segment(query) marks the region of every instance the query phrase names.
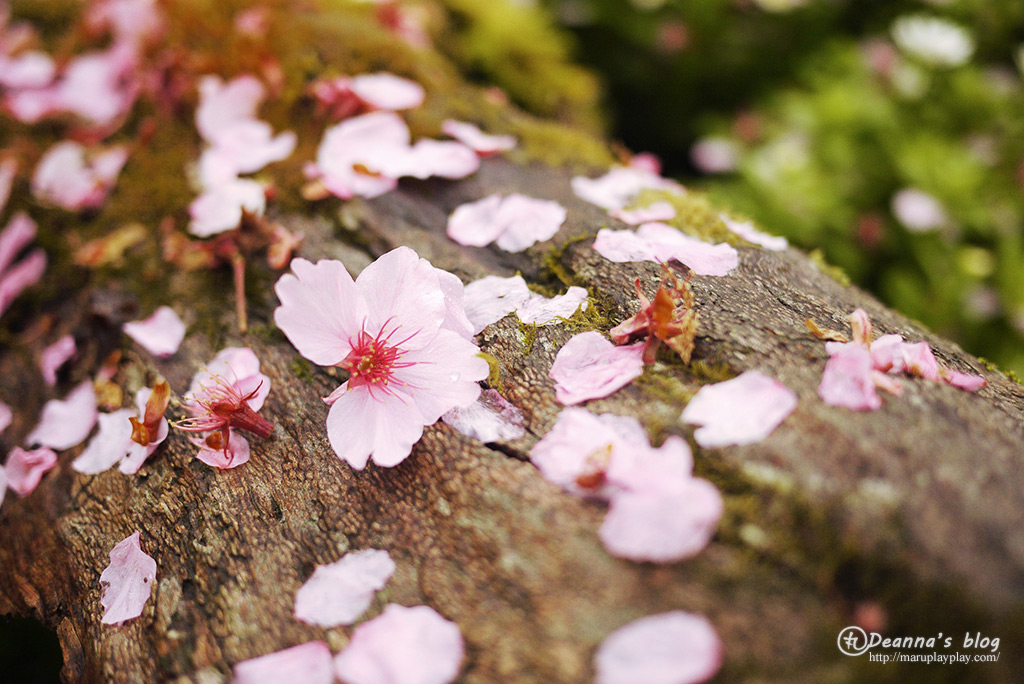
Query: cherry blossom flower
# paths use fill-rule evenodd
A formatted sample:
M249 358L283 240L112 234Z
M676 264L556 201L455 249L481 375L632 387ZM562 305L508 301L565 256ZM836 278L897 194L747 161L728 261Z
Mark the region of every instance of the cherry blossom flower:
M581 198L607 210L622 210L642 191L647 189L660 190L681 194L685 193L685 189L676 182L663 178L647 169L621 166L612 169L602 177L595 179L579 176L572 179L571 184L575 193Z
M474 124L448 119L442 123L442 131L472 149L479 155L483 157L488 157L503 151L511 150L517 145L515 137L504 135L489 135L484 133Z
M684 362L689 362L693 350L699 317L693 307L694 301L688 285L689 276L681 282L668 267L663 264L663 277L652 303L641 291L639 278L635 282L636 291L640 301L640 312L610 330L609 334L616 344L622 344L645 337L643 359L645 363L654 363L659 345L663 342L680 356Z
M390 603L379 616L357 627L348 646L335 659L336 675L348 684L448 684L457 678L464 653L463 639L457 625L445 619L428 606L406 607Z
M453 408L442 416L443 421L465 435L484 443L488 443L515 440L525 435L523 412L519 408L510 403L495 389L488 389L483 391L478 399L467 407Z
M155 560L141 550L140 533L136 531L118 544L109 552L110 562L100 575L100 583L105 585L100 602L105 610L100 622L107 624L119 624L139 616L150 596L156 578L157 566Z
M738 265L738 253L733 247L725 243L713 245L687 235L669 225L656 222L642 224L635 232L627 230L619 231L604 229L599 231L593 247L602 256L614 262L646 261L667 262L674 259L682 263L699 275L725 276Z
M320 365L339 367L349 372L349 379L324 400L331 406L327 420L328 439L338 456L360 471L371 456L378 466L391 467L406 459L425 426L435 423L449 409L470 405L480 393L478 381L486 378L490 369L471 340L472 328L463 310L461 283L455 276L435 268L407 247L399 247L374 261L354 281L340 262L327 260L313 264L300 258L292 261L293 273L280 277L275 289L282 303L275 312L275 322L304 357Z
M52 387L56 384L56 374L59 368L74 356L77 350L74 337L70 335L65 335L52 344L47 346L42 352L39 360L39 364L46 384Z
M710 679L720 668L722 660L722 645L713 627L705 617L681 611L673 611L640 619L621 627L605 638L595 654L596 684L693 684Z
M450 216L447 226L447 235L461 245L482 246L495 242L499 248L512 252L522 251L539 241L547 240L555 235L566 218L566 209L556 202L537 199L518 194L512 194L503 198L499 195L492 195L477 201L461 205Z
M123 327L124 332L150 353L158 357L168 357L176 353L185 335L185 326L174 310L167 306L161 306L152 315L143 320L127 322Z
M201 448L197 458L218 468L234 467L248 460L249 451L248 442L232 430L246 430L265 439L272 435L273 425L257 414L270 391L270 379L259 371L259 360L249 348L226 348L217 354L207 367L194 376L189 392L185 395L185 407L191 416L176 423L176 427L188 432L209 434L191 441Z
M0 315L4 312L23 290L39 282L45 270L47 261L45 253L39 249L33 250L12 266L19 252L36 236L36 223L24 213L17 213L0 234Z
M626 346L615 346L596 331L588 331L575 335L558 352L550 372L551 377L555 380L556 397L561 404L570 405L577 404L587 400L607 396L629 383L643 372L643 361L644 343L637 343Z
M37 444L59 450L67 449L80 443L87 437L97 420L98 413L96 405L96 398L91 381L85 380L69 393L64 400L50 400L43 407L38 424L25 439L26 444L31 445Z
M776 251L785 250L788 246L788 241L783 237L773 236L762 232L756 229L752 221L747 221L743 222L735 220L725 214L720 214L719 217L728 229L743 239L769 250Z
M335 563L318 566L312 575L296 594L294 616L301 621L326 628L352 624L370 605L377 591L383 588L395 570L395 565L386 551L370 549L348 553Z
M86 149L77 142L65 141L56 144L47 151L37 165L32 182L33 193L39 198L62 208L73 211L98 208L105 202L108 193L113 186L128 156L128 147L121 145L90 153L88 162L86 158Z
M670 203L663 201L657 201L645 207L631 210L622 209L609 211L610 215L630 225L638 225L650 222L672 220L677 214L675 209Z
M598 416L578 407L562 410L552 430L531 449L531 460L547 479L578 495L595 496L609 501L609 510L599 532L603 544L612 555L639 561L673 562L694 556L702 550L713 536L723 509L721 497L715 487L705 480L692 477L692 457L686 443L679 437L671 437L658 449L650 447L643 427L633 418L605 414Z
M768 436L797 406L797 395L780 382L755 371L747 371L736 378L702 387L686 406L681 416L681 421L702 425L693 434L700 446L707 448L736 444L748 444L760 441Z
M15 446L10 453L4 467L9 487L20 496L25 496L32 492L38 485L43 475L54 467L57 461L57 455L53 450L45 447L33 450L25 450Z
M829 405L846 407L855 410L875 410L881 406L881 401L875 390L875 378L870 352L862 346L854 344L847 344L831 355L824 372L818 390L819 396Z
M311 684L332 684L335 680L332 656L328 645L321 641L312 641L262 656L237 663L233 669L233 684L269 684L278 683Z

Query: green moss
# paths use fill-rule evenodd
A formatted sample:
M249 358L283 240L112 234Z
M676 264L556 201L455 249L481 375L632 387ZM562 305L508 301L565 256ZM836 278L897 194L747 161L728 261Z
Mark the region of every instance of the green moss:
M523 337L523 356L528 356L532 351L533 346L536 339L538 326L534 323L528 324L519 321L517 316L517 320L519 325L519 330Z
M662 369L657 369L651 365L646 365L642 373L633 383L651 397L671 406L684 407L694 395L695 391L675 374L666 372Z
M296 356L289 367L294 377L306 381L312 380L314 376L313 369L310 363L304 358Z
M984 357L978 357L977 360L989 371L1001 374L1009 380L1018 384L1024 385L1024 383L1014 370L1004 370L995 363Z
M716 364L709 361L699 360L694 360L688 367L693 376L706 383L715 383L720 382L734 378L739 374L734 369L726 364Z
M504 388L500 375L500 364L497 358L486 352L481 351L477 354L488 363L489 369L489 373L486 382L489 387L495 389L499 392L503 392Z
M563 257L566 250L574 244L591 239L591 235L585 233L571 236L560 243L551 247L541 258L541 267L543 271L559 281L562 285L567 287L579 284L579 279L563 264Z
M815 249L808 254L808 258L817 266L818 270L831 278L844 287L849 287L852 283L851 279L843 269L827 262L824 253L821 249Z

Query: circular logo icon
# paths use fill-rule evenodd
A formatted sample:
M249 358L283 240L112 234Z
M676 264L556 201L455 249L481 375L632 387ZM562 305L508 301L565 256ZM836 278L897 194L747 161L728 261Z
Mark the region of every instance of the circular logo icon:
M862 654L867 650L869 641L867 634L862 628L855 626L849 626L840 631L837 641L838 647L841 652L848 656L858 656Z

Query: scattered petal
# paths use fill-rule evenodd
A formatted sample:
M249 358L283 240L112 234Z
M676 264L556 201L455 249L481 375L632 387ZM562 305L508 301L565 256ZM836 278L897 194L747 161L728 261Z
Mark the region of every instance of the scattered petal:
M561 319L566 319L574 315L576 311L581 309L586 310L589 305L587 289L577 286L570 286L566 293L551 298L547 298L535 293L531 293L527 300L517 310L517 316L525 324L545 325Z
M596 331L588 331L574 336L558 351L550 373L556 384L556 396L559 402L566 405L578 404L586 400L608 396L643 373L643 343L626 346L615 346Z
M149 317L140 321L132 321L124 324L123 329L132 339L154 356L167 357L176 353L185 335L185 326L174 310L167 306L161 306Z
M70 335L66 335L45 348L41 354L39 363L42 374L47 385L53 387L56 383L56 374L59 368L74 356L77 350L74 337Z
M518 439L526 433L523 427L524 418L521 410L510 403L496 389L488 389L483 391L474 403L466 407L457 407L450 410L442 416L442 420L463 434L484 443L500 442Z
M409 129L401 118L391 112L375 112L345 120L327 130L318 149L316 167L322 182L327 189L340 198L347 199L353 196L376 197L396 187L397 179L370 170L374 164L378 165L388 157L401 157L407 154L410 142Z
M855 410L877 410L881 405L881 399L876 394L871 353L862 346L851 343L843 345L832 354L826 365L818 391L819 396L828 404L834 406L841 406Z
M556 234L566 217L566 210L556 202L536 199L517 194L512 194L504 198L497 195L491 195L480 200L462 205L454 211L448 221L447 234L459 244L470 246L482 246L495 242L502 249L513 252L522 251L539 241L548 240Z
M335 679L331 652L326 643L321 641L312 641L269 654L237 663L233 669L232 684L332 684Z
M26 444L32 445L37 444L59 450L67 449L82 442L88 435L97 421L98 414L95 395L91 381L85 380L74 389L62 400L50 400L43 407L39 422L25 440Z
M532 296L524 279L520 275L507 278L496 276L487 276L465 286L465 312L472 325L473 334L479 333L490 324L500 320L520 307Z
M624 167L615 167L602 177L595 179L584 177L574 177L571 182L574 192L582 199L608 210L620 210L625 208L637 194L646 189L661 190L682 194L686 191L681 185L642 168Z
M687 266L699 275L725 276L738 265L738 253L733 247L725 243L713 245L689 236L666 224L652 222L641 225L636 232L605 229L599 231L593 246L598 253L613 262L623 262L644 260L666 262L675 259Z
M980 375L970 374L954 370L942 370L942 379L949 384L955 387L971 392L975 392L979 390L987 384L986 379Z
M82 452L71 464L74 470L87 474L96 474L107 470L122 459L132 447L131 435L132 429L130 418L135 415L132 409L125 408L108 413L99 413L98 418L99 429Z
M722 658L722 645L713 627L705 617L680 611L673 611L640 619L621 627L608 636L599 647L595 656L596 684L692 684L710 679L720 669Z
M389 603L380 616L357 627L347 648L335 658L336 675L348 684L448 684L457 678L464 652L463 642L458 626L444 618L427 606L406 607Z
M247 462L250 457L250 446L247 440L234 430L230 430L226 450L221 440L214 440L222 433L214 432L205 439L199 438L189 439L193 444L200 448L195 457L206 464L219 469L228 469L237 467ZM216 443L210 444L211 440Z
M422 87L416 82L384 72L361 75L352 78L349 87L354 94L367 105L376 109L393 111L418 107L423 103L425 93Z
M516 146L516 138L506 135L489 135L484 133L474 124L449 119L442 122L442 131L472 149L478 154L485 157L512 149Z
M0 315L4 312L23 290L40 282L45 271L47 263L46 255L42 250L38 249L32 251L13 266L0 273Z
M115 183L122 167L128 158L128 148L122 145L91 153L87 162L85 148L77 142L65 141L56 144L45 153L37 165L32 182L32 191L35 196L62 208L73 211L98 208L105 202L108 193Z
M383 588L395 570L395 565L386 551L370 549L348 553L335 563L318 566L312 575L296 593L294 616L301 621L326 628L352 624L370 605L377 591Z
M686 406L681 416L681 421L702 425L694 433L695 440L703 447L707 448L738 444L749 444L764 440L797 406L797 395L780 382L755 371L748 371L733 379L702 387ZM743 411L736 411L742 405Z
M109 554L110 562L100 575L100 583L105 585L101 599L101 603L105 610L101 621L105 624L118 624L141 615L143 609L151 594L157 571L157 565L154 559L143 552L140 545L140 534L137 530L130 536L116 545Z
M241 223L244 211L256 215L263 215L266 206L265 189L262 184L255 180L234 178L230 180L216 184L199 195L189 206L190 219L189 232L198 237L207 237L237 228Z
M32 492L38 485L43 475L54 467L57 461L57 454L52 450L46 447L28 451L16 446L10 453L4 468L8 482L8 486L20 496L25 496Z
M940 380L939 367L928 343L923 341L916 343L904 343L901 348L903 359L903 364L907 373L931 380L936 381Z
M788 246L788 241L783 237L772 236L756 229L752 221L747 221L743 222L734 220L727 215L721 213L720 218L727 228L740 237L747 241L758 245L768 250L777 251L785 250Z

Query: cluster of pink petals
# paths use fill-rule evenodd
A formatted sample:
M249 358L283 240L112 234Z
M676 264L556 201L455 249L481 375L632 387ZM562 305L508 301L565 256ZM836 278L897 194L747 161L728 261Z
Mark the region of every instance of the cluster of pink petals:
M480 157L487 157L515 148L517 143L514 137L507 135L490 135L483 132L475 124L449 119L442 122L442 131L453 138L474 150Z
M709 680L721 667L723 647L713 627L705 617L681 611L673 611L639 619L616 630L603 641L595 654L596 684L694 684Z
M150 596L156 577L157 565L154 559L141 550L140 533L136 530L132 535L117 544L109 553L110 563L100 574L100 583L104 586L100 604L106 609L100 621L105 624L119 624L139 616Z
M487 276L465 286L465 311L475 334L514 311L524 324L545 325L571 316L581 307L585 310L589 304L585 288L574 286L569 287L566 293L550 298L530 291L524 279L518 275L510 277Z
M378 590L382 589L395 570L395 565L386 551L373 549L366 549L349 553L335 563L319 566L296 594L294 616L301 621L326 628L352 624L369 606Z
M830 355L818 389L819 396L829 405L846 407L855 410L877 410L882 404L876 390L882 389L899 396L904 388L893 376L904 374L921 377L933 381L943 381L958 388L974 392L988 384L982 376L941 368L927 342L908 343L898 334L884 335L875 340L871 340L871 323L865 310L857 309L850 316L853 332L853 341L849 343L829 342L825 346Z
M254 173L270 163L283 160L292 154L297 142L296 135L290 130L275 136L270 125L256 118L256 112L266 95L265 87L252 75L242 75L225 84L217 75L207 75L199 82L200 100L196 113L196 125L207 146L199 161L199 183L203 191L190 206L190 232L200 237L206 237L236 228L242 220L243 212L261 215L265 208L265 190L262 184L254 180L241 178L240 174Z
M523 412L519 408L508 402L496 389L488 389L483 391L475 402L467 407L453 408L442 416L443 421L464 435L484 443L501 442L517 439L525 435Z
M387 111L395 111L419 107L424 101L425 91L418 83L386 72L380 72L373 74L365 74L353 77L347 76L318 80L309 87L321 107L325 109L332 118L337 119L347 118L353 114L376 110Z
M461 205L451 215L447 223L447 235L461 245L481 247L495 242L499 248L512 252L519 252L540 241L548 240L556 234L566 218L566 209L556 202L537 199L518 194L511 194L505 197L495 194L479 200Z
M379 616L358 626L354 631L350 643L335 659L336 676L347 684L448 684L457 678L464 654L464 646L460 630L456 624L445 619L430 607L424 606L407 607L390 603Z
M376 197L396 187L398 178L408 176L422 179L433 176L455 179L470 175L479 168L479 159L474 151L458 142L423 139L412 145L408 127L400 117L392 112L381 111L368 113L345 120L327 130L318 149L316 163L311 171L331 193L345 200L354 196Z
M588 400L607 396L623 387L642 374L644 343L640 342L625 346L617 346L595 331L587 331L574 336L559 350L549 373L555 381L556 398L564 405L574 405Z
M39 421L36 426L25 439L25 443L29 445L37 444L57 450L68 449L82 442L91 431L97 420L98 414L96 397L91 381L87 380L79 384L62 400L54 399L47 402L42 409Z
M16 261L19 254L35 237L37 228L36 223L24 213L17 213L0 234L0 315L4 312L22 291L38 283L42 278L47 262L45 253L40 249L32 249L21 259Z
M72 141L63 141L50 148L39 161L32 178L32 191L37 198L70 211L99 208L104 203L128 157L128 148L123 145L88 151L79 143Z
M124 408L98 415L98 430L83 451L71 464L74 470L87 474L96 474L107 470L117 463L120 471L125 474L135 474L166 438L169 432L168 421L163 417L149 444L141 445L131 439L133 428L130 418L144 416L147 402L152 392L150 388L143 387L136 394L136 408Z
M70 335L65 335L44 349L39 357L39 365L46 384L51 387L55 385L57 372L61 367L75 355L77 349L74 337Z
M9 454L4 469L8 486L20 496L25 496L33 491L39 483L43 475L54 467L57 461L57 456L54 451L46 447L30 450L15 447Z
M645 190L661 190L681 194L685 193L685 189L677 183L662 177L650 169L636 166L623 167L619 166L612 169L602 177L595 179L580 176L572 179L571 184L574 191L580 198L610 211L625 209L638 194Z
M185 335L186 329L184 324L172 308L165 306L161 306L151 315L144 320L126 322L123 326L123 331L137 343L152 355L159 357L168 357L176 353Z
M720 218L728 229L743 239L769 250L776 251L785 250L788 246L788 241L783 237L773 236L762 232L756 229L752 221L747 221L743 222L735 220L725 214L721 214Z
M233 684L272 684L283 683L306 684L332 684L335 680L334 665L329 647L323 641L312 641L262 656L237 663L233 669Z
M248 441L235 428L242 427L267 437L272 427L269 423L250 417L261 409L270 391L270 378L260 372L260 363L252 349L231 347L220 351L208 365L195 374L188 393L184 397L186 410L193 416L175 426L205 435L190 439L199 449L195 457L208 465L221 469L234 468L248 461L250 453ZM227 434L227 445L212 446L208 443L210 435L217 431ZM223 416L227 403L233 403L241 410ZM248 417L259 424L251 425Z
M689 267L696 275L724 276L738 266L738 252L731 246L725 243L713 245L686 235L674 227L658 222L641 224L636 231L603 229L599 231L593 247L602 256L614 262L649 261L663 263L674 259Z
M609 501L609 510L599 532L603 544L613 555L639 561L673 562L694 556L704 548L713 535L723 509L720 493L708 481L692 477L692 458L689 448L681 438L673 436L657 449L651 447L640 423L632 418L607 414L598 416L580 408L567 408L561 412L551 431L533 447L530 458L546 479L578 495L593 496Z
M478 382L488 376L489 368L471 339L473 332L463 306L463 285L456 276L434 267L408 247L400 247L376 259L354 281L341 262L326 260L314 264L300 258L292 261L293 274L282 275L275 288L282 305L275 310L274 321L303 356L316 364L349 370L349 379L324 400L331 406L327 419L328 438L337 455L356 469L363 469L371 455L377 466L391 467L405 460L426 425L431 425L452 408L470 405L480 393Z
M694 433L695 440L704 448L756 443L767 437L797 406L797 395L780 382L755 371L748 371L733 379L702 387L686 406L681 416L681 421L702 425Z

